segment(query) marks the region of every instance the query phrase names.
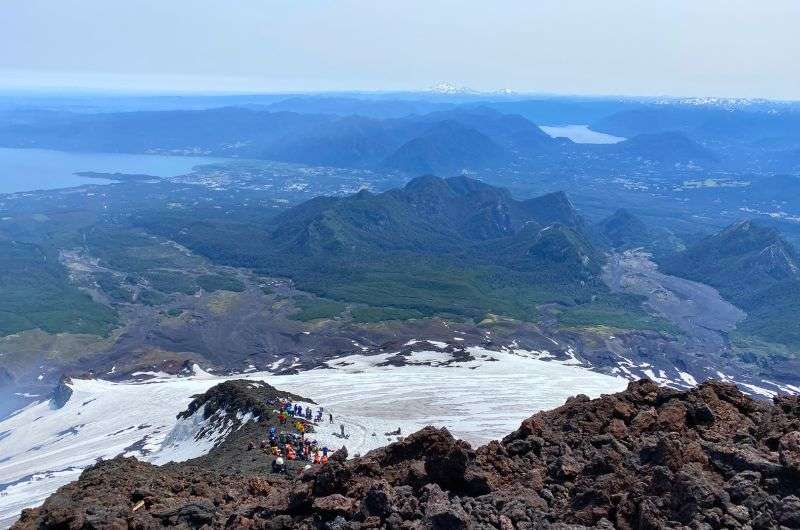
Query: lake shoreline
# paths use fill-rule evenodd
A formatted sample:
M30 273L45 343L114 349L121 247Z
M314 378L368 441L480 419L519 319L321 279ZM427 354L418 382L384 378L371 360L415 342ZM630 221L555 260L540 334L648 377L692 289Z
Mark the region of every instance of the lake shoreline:
M163 155L71 152L33 148L0 148L0 196L14 194L67 189L90 185L106 185L130 180L149 181L177 176L189 173L197 166L214 163L218 163L225 159Z

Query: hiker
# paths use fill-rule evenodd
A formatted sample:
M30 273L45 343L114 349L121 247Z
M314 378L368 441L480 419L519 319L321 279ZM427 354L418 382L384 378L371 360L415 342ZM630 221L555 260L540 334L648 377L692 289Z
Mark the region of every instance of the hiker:
M327 455L325 454L324 454L321 459L320 463L323 465L325 465L328 463L329 459Z
M295 460L296 458L296 453L293 445L290 444L286 446L286 455L288 460Z
M316 451L313 456L313 463L316 464L320 464L321 460L320 452L318 451Z
M284 462L283 458L279 457L272 461L272 469L273 473L286 473L286 466Z
M340 429L342 439L343 438L345 438L345 426L342 422L342 424L340 424Z
M279 422L281 425L285 425L286 423L286 416L285 412L281 411L278 416Z
M310 421L312 418L312 411L310 407L310 406L306 408L306 419Z
M332 413L329 413L329 419L331 424L335 423L334 422L334 418Z
M327 457L329 450L325 445L322 449L323 456L326 457Z

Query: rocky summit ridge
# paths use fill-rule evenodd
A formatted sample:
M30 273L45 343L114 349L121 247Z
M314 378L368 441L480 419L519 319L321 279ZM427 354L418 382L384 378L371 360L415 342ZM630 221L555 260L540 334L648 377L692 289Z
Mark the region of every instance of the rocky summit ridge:
M732 385L710 381L683 393L644 380L631 383L625 391L591 400L580 394L556 409L535 414L505 438L476 449L455 438L446 430L428 427L393 444L349 460L340 452L325 465L293 470L287 475L253 471L226 471L203 464L207 459L158 467L129 458L116 458L88 468L77 481L62 487L39 508L24 511L15 528L178 528L473 529L583 528L658 529L713 529L724 528L775 529L800 528L800 397L776 397L772 403L751 400ZM234 403L217 392L216 402Z

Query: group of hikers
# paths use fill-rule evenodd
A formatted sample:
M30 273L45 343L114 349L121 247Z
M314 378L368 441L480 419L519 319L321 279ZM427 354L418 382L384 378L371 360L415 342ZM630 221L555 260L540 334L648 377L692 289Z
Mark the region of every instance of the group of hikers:
M307 406L303 409L302 405L286 402L285 404L281 404L279 408L278 418L280 425L286 425L290 418L303 418L309 422L311 422L313 417L314 423L321 423L323 418L324 411L324 407L319 407L315 417L313 414L311 407ZM328 413L329 421L332 425L334 421L333 413ZM296 421L293 423L302 423L297 421Z
M305 461L308 468L312 464L328 464L330 449L305 436L313 417L316 423L321 423L324 415L324 408L319 406L315 416L310 406L305 407L287 400L280 399L275 403L278 413L278 421L280 426L292 427L293 431L278 428L274 426L269 427L267 439L261 442L261 449L266 451L273 456L272 469L275 473L287 473L287 466L286 461ZM333 414L329 412L328 417L330 424L334 419ZM341 433L344 438L344 425L341 424ZM248 449L255 448L252 443Z

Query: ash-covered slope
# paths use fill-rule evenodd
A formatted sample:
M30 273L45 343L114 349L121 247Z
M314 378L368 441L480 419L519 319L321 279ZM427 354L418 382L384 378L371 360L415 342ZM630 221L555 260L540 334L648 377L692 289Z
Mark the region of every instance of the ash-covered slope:
M15 528L91 528L95 527L266 528L544 528L584 527L633 529L680 528L797 528L800 522L800 398L780 397L773 404L753 401L728 384L708 382L686 393L662 388L647 380L630 384L626 391L592 400L579 395L553 411L539 413L523 422L519 429L502 440L477 449L455 439L445 430L426 428L399 442L346 462L340 458L297 475L231 474L181 464L162 468L122 458L104 462L84 472L80 480L62 488L40 508L26 511Z

